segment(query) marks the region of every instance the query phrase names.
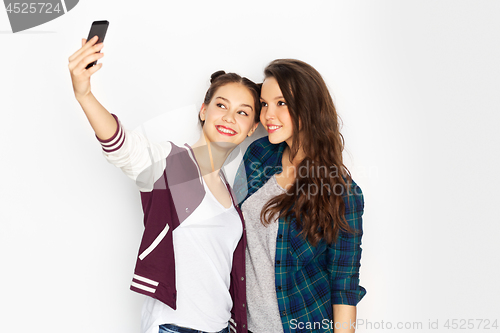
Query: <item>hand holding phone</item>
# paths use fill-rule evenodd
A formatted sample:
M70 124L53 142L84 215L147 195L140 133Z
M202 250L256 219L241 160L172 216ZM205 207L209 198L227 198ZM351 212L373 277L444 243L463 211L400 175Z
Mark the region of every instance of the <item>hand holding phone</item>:
M94 21L92 24L87 40L88 41L94 37L95 36L99 37L96 43L101 43L103 42L109 25L109 21ZM93 66L97 64L97 60L90 63L86 66L86 70Z
M108 23L107 21L98 21L93 23L90 31L88 40L81 38L82 47L69 57L69 62L68 66L71 76L72 83L75 96L78 100L87 96L91 93L91 87L90 80L91 76L101 68L102 64L95 66L97 60L103 57L104 53L99 53L103 46L102 41L103 40L107 29ZM101 41L101 43L96 42Z

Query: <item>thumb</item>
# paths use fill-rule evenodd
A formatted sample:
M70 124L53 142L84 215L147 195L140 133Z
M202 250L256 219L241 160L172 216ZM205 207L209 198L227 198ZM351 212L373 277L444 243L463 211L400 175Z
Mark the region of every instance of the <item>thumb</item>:
M84 46L87 40L83 38L82 39L82 48Z

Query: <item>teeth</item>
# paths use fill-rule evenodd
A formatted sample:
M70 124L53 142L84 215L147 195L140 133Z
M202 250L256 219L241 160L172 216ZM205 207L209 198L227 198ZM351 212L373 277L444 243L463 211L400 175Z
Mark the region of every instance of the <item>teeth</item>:
M225 133L230 134L235 134L235 132L224 128L222 127L218 127L218 130Z
M272 125L267 127L269 128L267 129L272 130L277 129L281 127L282 126Z

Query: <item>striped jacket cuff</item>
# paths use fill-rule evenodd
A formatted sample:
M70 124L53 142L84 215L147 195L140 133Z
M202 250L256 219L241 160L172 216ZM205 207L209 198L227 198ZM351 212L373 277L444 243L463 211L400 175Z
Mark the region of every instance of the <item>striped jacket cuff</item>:
M116 115L112 114L113 118L114 117L117 124L117 129L115 133L114 133L112 137L106 140L102 140L96 136L102 147L103 151L107 153L111 153L116 151L121 148L125 140L125 133Z
M159 284L159 282L134 274L133 279L131 285L131 289L138 292L142 293L146 292L150 294L154 294Z
M233 318L231 318L229 319L230 325L230 333L237 332L237 324Z

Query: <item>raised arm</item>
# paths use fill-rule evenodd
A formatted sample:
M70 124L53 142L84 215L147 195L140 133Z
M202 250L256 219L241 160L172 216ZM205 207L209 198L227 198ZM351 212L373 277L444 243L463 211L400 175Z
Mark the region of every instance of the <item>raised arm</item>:
M102 49L103 43L96 44L98 38L96 36L87 42L85 39L82 39L82 47L69 57L69 62L68 66L70 71L75 97L80 104L96 135L99 139L104 140L111 138L117 129L117 124L114 118L97 100L91 91L90 77L102 67L102 63L95 65L88 69L85 67L90 63L103 57L104 53L95 53Z
M82 46L79 50L69 57L69 68L76 99L80 104L102 147L104 155L109 162L119 168L129 177L134 180L141 191L151 191L156 180L160 178L166 165L166 157L170 153L171 147L170 142L158 143L150 142L147 137L134 131L128 131L121 124L117 117L109 113L97 100L91 92L90 77L102 67L101 63L86 69L87 64L103 57L103 53L95 53L103 48L102 43L96 44L97 37L93 37L89 42L82 38Z

